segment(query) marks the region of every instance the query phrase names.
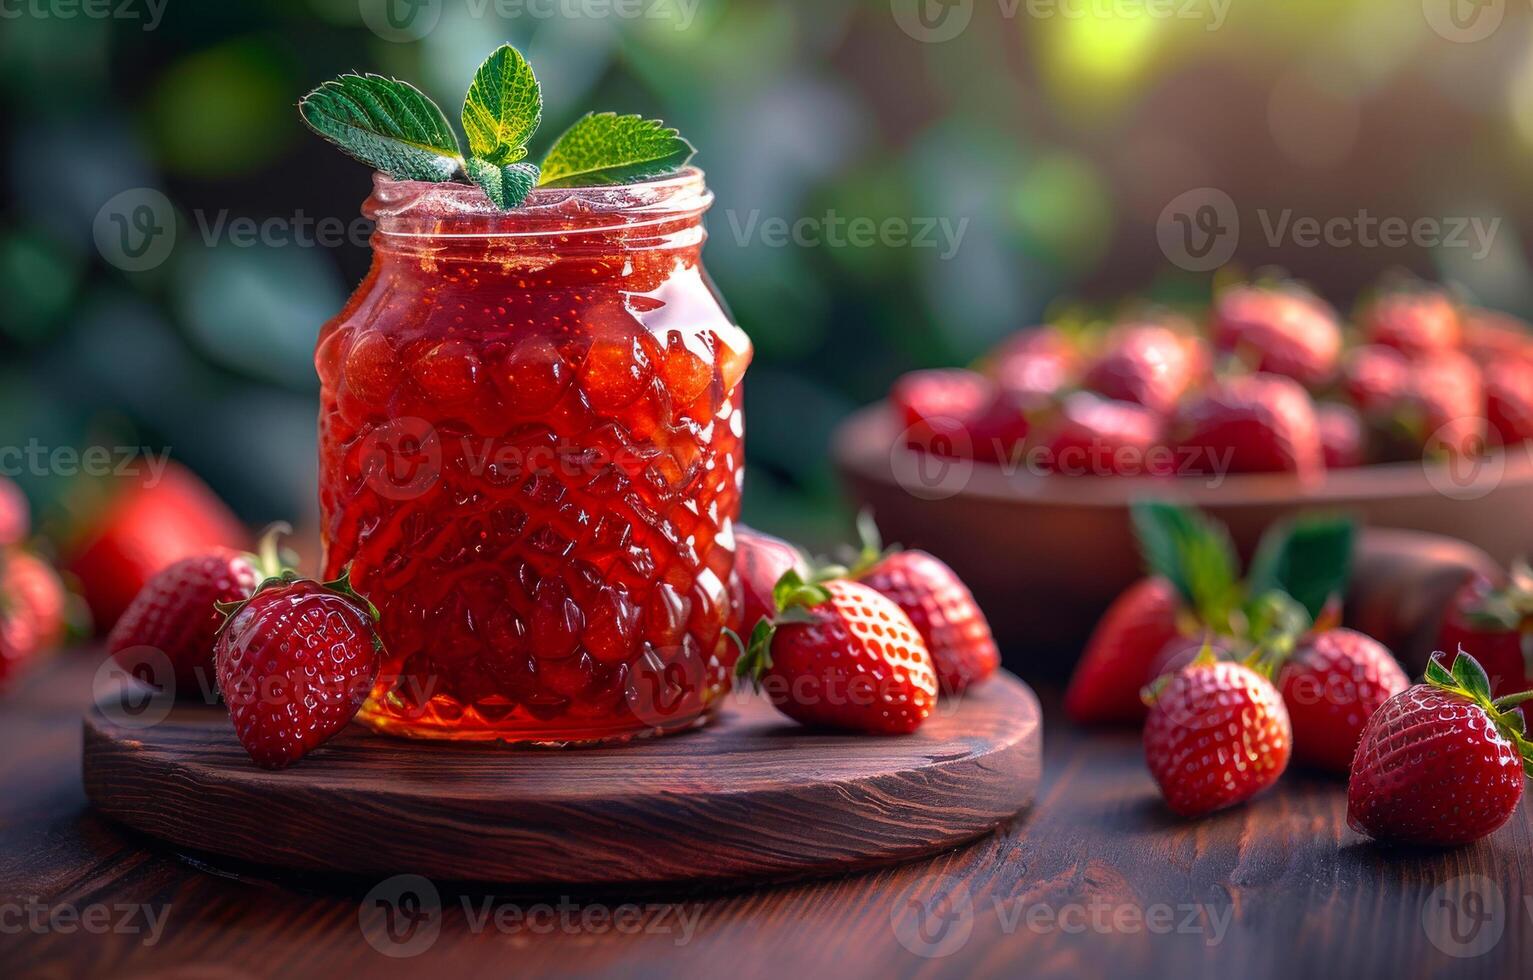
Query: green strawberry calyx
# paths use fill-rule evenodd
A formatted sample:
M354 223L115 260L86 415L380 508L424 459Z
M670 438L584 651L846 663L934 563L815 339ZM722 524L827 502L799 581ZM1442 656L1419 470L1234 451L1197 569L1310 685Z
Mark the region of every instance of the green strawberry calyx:
M815 619L810 609L830 599L830 594L816 575L807 579L795 569L788 569L774 585L772 595L774 614L756 624L748 640L743 642L732 630L729 634L741 651L734 670L736 679L749 683L759 693L762 679L772 666L771 647L777 628L783 625L810 623Z
M1482 709L1505 737L1516 746L1522 759L1525 773L1533 777L1533 743L1528 739L1525 718L1516 707L1533 700L1533 690L1497 698L1492 698L1490 678L1477 660L1460 647L1449 669L1440 659L1447 655L1441 651L1434 653L1428 664L1425 675L1426 684L1467 699Z

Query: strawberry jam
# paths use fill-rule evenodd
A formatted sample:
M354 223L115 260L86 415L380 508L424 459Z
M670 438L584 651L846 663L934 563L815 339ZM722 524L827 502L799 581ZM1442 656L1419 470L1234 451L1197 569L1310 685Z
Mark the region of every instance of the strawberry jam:
M380 176L363 212L376 221L373 266L342 312L321 330L315 358L321 382L320 493L327 578L350 563L352 583L379 607L386 653L380 677L358 719L379 731L420 737L565 743L600 741L690 727L705 721L726 692L736 648L725 632L737 603L733 535L742 479L741 379L751 356L750 342L727 315L701 264L702 215L712 199L698 170L624 187L535 190L523 207L500 213L472 186L394 181Z

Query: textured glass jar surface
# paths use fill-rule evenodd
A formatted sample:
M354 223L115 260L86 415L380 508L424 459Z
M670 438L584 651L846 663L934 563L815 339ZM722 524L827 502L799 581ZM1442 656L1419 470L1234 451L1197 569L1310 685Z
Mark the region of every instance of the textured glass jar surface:
M736 648L725 633L736 605L733 532L742 482L741 380L752 353L749 341L728 315L701 266L702 216L711 200L699 171L626 187L536 190L522 209L495 212L475 187L376 180L364 212L376 221L371 269L340 314L322 328L315 357L322 388L319 427L320 501L327 575L349 568L353 583L379 607L386 654L378 683L358 718L377 730L423 737L578 743L688 727L706 719L727 690Z

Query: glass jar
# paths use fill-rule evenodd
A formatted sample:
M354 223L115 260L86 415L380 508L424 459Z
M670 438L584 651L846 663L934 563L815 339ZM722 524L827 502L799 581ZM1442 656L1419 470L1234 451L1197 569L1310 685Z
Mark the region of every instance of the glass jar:
M499 212L475 186L377 178L363 213L376 221L371 269L339 315L322 328L315 355L321 386L319 481L326 573L333 578L349 565L352 582L380 609L386 659L359 720L378 731L420 737L550 743L596 742L686 728L705 722L727 691L736 648L725 632L737 608L733 534L742 484L741 380L753 350L716 293L701 263L702 215L713 199L699 170L628 186L535 190L521 208Z

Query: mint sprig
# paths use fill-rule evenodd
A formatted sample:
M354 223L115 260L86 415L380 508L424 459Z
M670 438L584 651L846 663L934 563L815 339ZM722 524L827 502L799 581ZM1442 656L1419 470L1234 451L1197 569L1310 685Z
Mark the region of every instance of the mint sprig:
M520 205L535 186L565 187L627 183L677 172L696 152L674 129L632 114L587 113L555 141L540 166L525 162L528 144L542 119L542 94L534 71L522 55L511 45L501 45L477 68L460 114L470 153L465 156L449 121L438 106L408 82L376 75L347 74L319 86L300 101L299 111L306 124L353 157L394 178L438 182L466 179L479 186L498 207L506 210Z
M656 120L647 120L637 115L621 115L605 112L588 114L577 121L558 138L543 160L541 185L557 187L627 183L675 172L689 161L696 151L677 131Z
M300 101L298 110L305 123L353 157L396 179L447 181L460 171L463 163L457 139L445 115L428 97L407 82L372 74L365 75L347 74L319 86Z

